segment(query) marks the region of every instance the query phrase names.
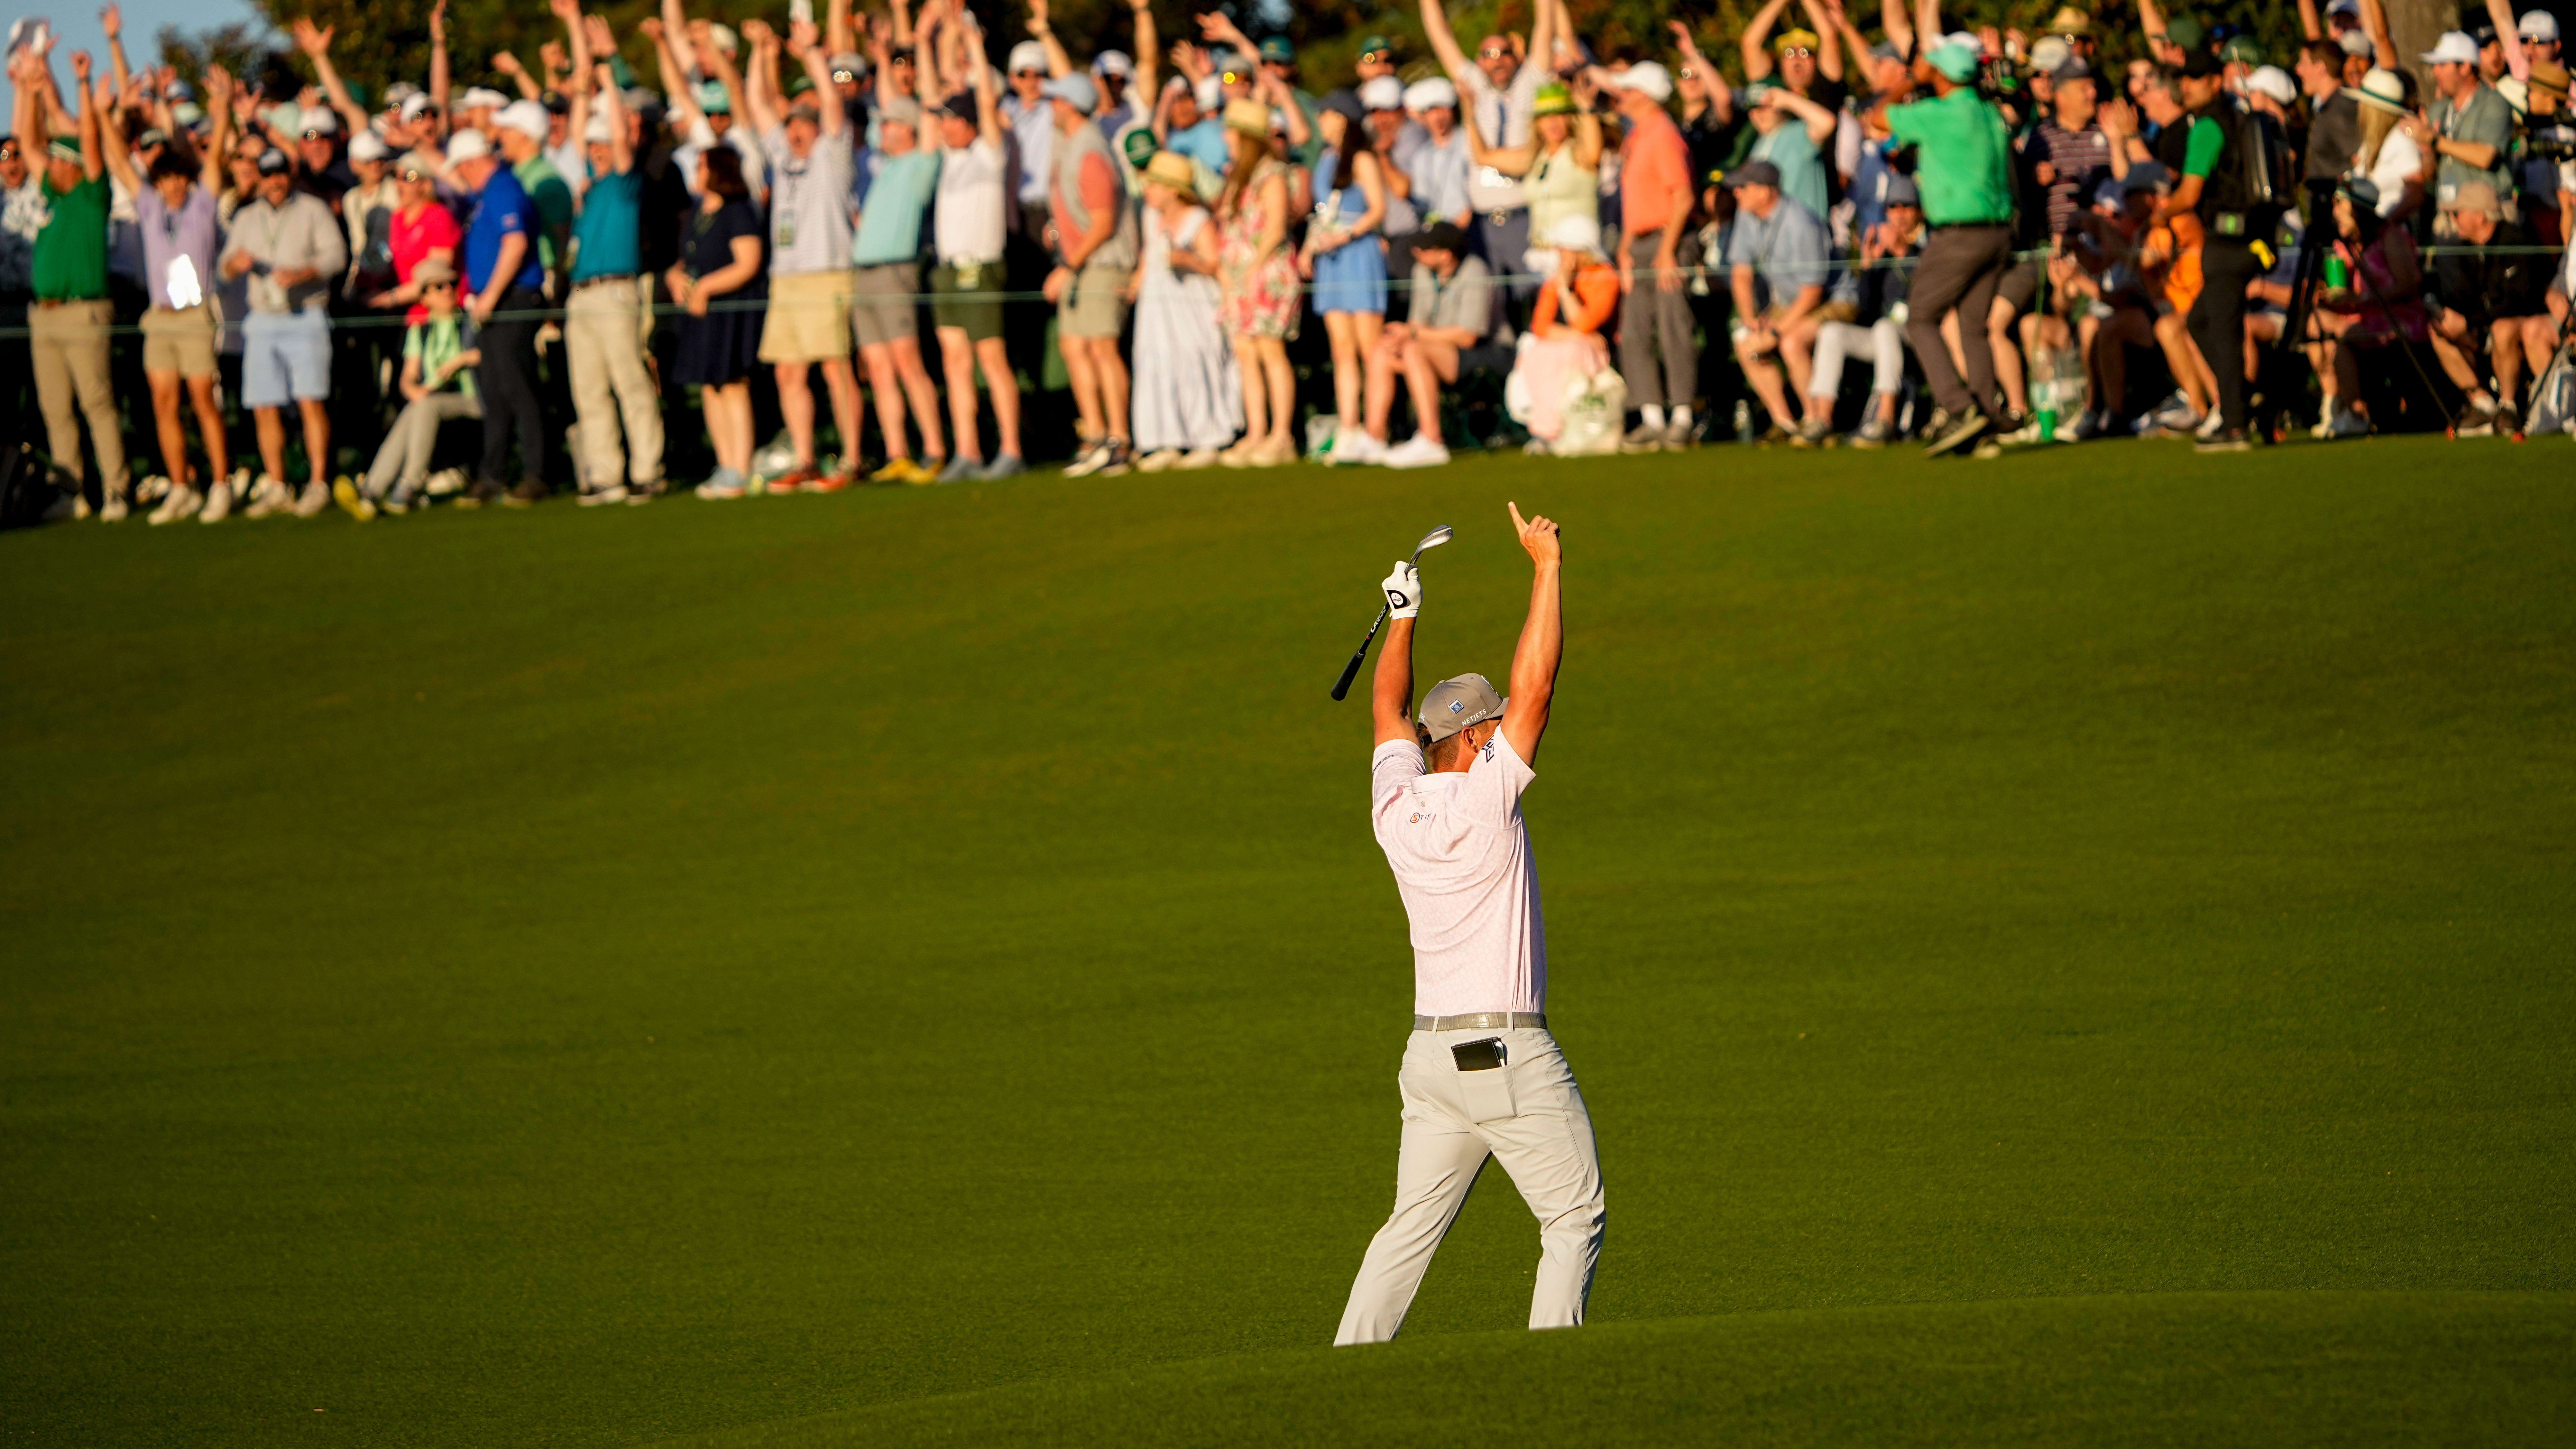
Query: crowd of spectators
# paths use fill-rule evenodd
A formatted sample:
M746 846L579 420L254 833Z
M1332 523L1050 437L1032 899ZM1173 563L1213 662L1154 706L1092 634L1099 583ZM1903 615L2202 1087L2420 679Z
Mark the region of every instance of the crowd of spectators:
M627 38L573 0L548 0L561 37L460 89L440 5L428 74L366 98L334 66L332 31L296 21L297 86L130 66L109 7L107 60L58 55L42 22L12 27L10 131L0 150L0 410L44 421L11 468L61 489L53 511L168 520L535 504L566 488L583 504L648 502L683 464L702 499L1009 477L1046 455L1072 476L1289 463L1438 467L1463 427L1544 455L1693 448L1713 432L1788 446L1923 444L1936 455L2147 433L2229 450L2298 427L2335 439L2431 414L2459 434L2519 433L2562 367L2576 142L2555 18L2486 0L2484 24L2401 56L2377 0L2301 0L2295 56L2139 0L2138 58L2116 67L2092 15L2066 7L2038 34L1944 31L1937 0L1883 0L1873 39L1839 0L1767 0L1738 35L1732 77L1677 19L1665 55L1596 53L1561 0L1533 0L1529 30L1460 41L1436 0L1420 0L1426 57L1367 36L1349 73L1308 82L1294 46L1211 13L1174 38L1135 0L1130 30L1076 56L1039 0L1020 0L1027 38L1002 46L960 0L721 25L667 0ZM161 466L138 483L128 432Z

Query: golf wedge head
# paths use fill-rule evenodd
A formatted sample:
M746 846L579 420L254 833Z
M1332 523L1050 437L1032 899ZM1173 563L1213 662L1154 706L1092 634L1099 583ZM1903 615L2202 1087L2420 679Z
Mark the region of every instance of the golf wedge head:
M1451 541L1454 535L1451 526L1441 525L1425 535L1418 544L1414 554L1415 559L1425 550L1446 544Z

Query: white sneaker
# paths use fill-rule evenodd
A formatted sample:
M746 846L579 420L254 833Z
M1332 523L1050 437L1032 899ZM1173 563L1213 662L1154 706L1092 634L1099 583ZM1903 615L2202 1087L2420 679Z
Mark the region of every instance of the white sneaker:
M158 503L165 500L173 490L172 480L166 476L155 474L140 479L133 487L132 502L135 506Z
M2223 425L2223 412L2213 409L2194 428L2195 437L2204 440L2214 437Z
M1382 450L1379 460L1390 469L1411 469L1444 466L1451 462L1451 454L1442 442L1417 432L1414 436L1391 450Z
M291 508L293 500L284 484L273 476L263 473L259 477L250 494L247 507L243 510L245 517L255 520L262 519Z
M330 486L317 477L309 481L293 505L293 512L299 519L310 519L318 516L332 506L332 492Z
M1177 448L1162 448L1137 459L1136 470L1144 473L1157 473L1171 469L1181 461L1183 455Z
M207 491L202 508L198 512L198 521L205 524L219 523L229 516L234 504L234 485L230 479L217 479Z
M148 517L149 524L156 526L185 520L198 514L205 503L204 496L192 488L172 486L161 503Z
M455 494L463 490L467 480L463 469L449 468L436 471L428 477L424 491L427 497L440 498Z
M1355 428L1336 433L1327 462L1334 465L1376 465L1386 463L1391 455L1388 446L1363 429Z
M104 523L122 522L129 514L129 504L126 494L121 491L110 491L105 494L98 515L100 521Z

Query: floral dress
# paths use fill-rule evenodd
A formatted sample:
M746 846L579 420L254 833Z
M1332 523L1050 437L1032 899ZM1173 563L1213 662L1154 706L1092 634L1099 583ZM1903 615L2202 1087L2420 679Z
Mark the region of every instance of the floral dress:
M1256 265L1254 261L1263 232L1271 220L1262 209L1262 194L1268 180L1277 175L1285 184L1287 167L1276 159L1265 160L1238 197L1235 212L1222 227L1220 265L1225 331L1234 336L1291 340L1297 336L1302 303L1293 250L1284 240Z

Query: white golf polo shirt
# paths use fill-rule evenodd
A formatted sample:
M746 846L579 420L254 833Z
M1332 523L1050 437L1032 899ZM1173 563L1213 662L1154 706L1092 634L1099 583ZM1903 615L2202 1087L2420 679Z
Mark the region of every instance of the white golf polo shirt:
M1535 774L1498 730L1466 772L1428 773L1422 749L1410 741L1386 741L1372 755L1373 830L1389 861L1408 915L1416 962L1415 1013L1434 1016L1545 1010L1545 938L1535 866L1518 799Z

